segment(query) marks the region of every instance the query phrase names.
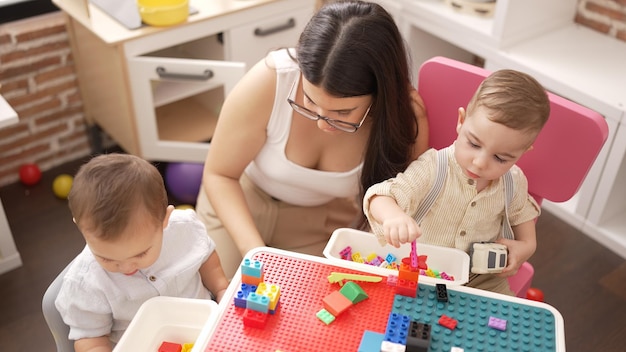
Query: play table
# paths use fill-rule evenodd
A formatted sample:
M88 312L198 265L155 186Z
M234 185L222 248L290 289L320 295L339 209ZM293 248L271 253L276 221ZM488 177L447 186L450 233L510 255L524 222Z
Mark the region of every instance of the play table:
M434 283L419 282L416 298L395 295L395 288L387 283L386 276L379 282L356 282L368 295L367 299L351 307L326 326L316 315L323 307L322 300L331 293L340 289L339 285L328 283L330 272L357 274L369 274L341 266L326 259L277 249L263 247L253 250L246 255L247 259L263 263L264 282L278 286L280 290L279 304L274 313L269 315L264 329L245 326L243 322L244 308L234 306L234 298L241 286L241 268L234 277L218 309L217 317L207 322L202 329L192 351L255 351L259 352L358 351L365 331L384 334L391 312L408 316L413 320L431 325L429 352L450 351L453 346L469 351L565 351L563 318L555 308L547 304L460 286L447 286L448 302L438 302ZM457 326L452 330L437 324L441 314L457 320ZM506 330L502 331L487 326L490 317L507 320Z

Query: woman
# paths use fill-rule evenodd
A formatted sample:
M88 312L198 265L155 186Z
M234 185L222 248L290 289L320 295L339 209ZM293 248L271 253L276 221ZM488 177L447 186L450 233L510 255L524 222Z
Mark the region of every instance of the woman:
M427 148L427 122L420 97L410 84L410 71L404 42L391 16L377 4L353 1L328 4L320 9L307 24L295 49L282 49L270 53L247 73L230 93L224 103L207 158L196 209L216 244L227 276L232 278L243 256L251 249L265 245L319 256L335 228L353 226L362 228L366 225L360 206L364 191L374 184L396 175Z

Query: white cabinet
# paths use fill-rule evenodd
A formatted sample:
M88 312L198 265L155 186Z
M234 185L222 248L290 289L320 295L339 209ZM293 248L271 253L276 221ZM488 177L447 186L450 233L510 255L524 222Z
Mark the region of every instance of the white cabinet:
M443 0L397 0L403 7L403 31L414 52L420 53L415 56L416 65L433 56L447 54L446 56L465 60L475 54L487 60L498 53L499 49L533 38L572 22L576 9L577 0L497 0L495 11L491 17L482 17L455 10Z
M400 17L396 19L410 48L415 72L423 62L434 56L440 55L471 63L478 57L482 59L486 69L511 68L527 72L535 77L550 91L597 111L604 116L609 127L608 139L580 189L572 199L563 203L544 202L543 207L626 258L626 155L626 91L623 87L626 80L626 43L574 23L578 0L497 0L493 16L485 18L454 10L443 0L384 0L379 2L388 8L395 8ZM391 1L395 7L388 6Z
M54 0L56 4L68 14L68 31L77 68L80 89L88 121L104 130L126 151L149 160L204 162L223 100L247 69L273 49L294 46L300 34L313 12L313 1L291 0L259 0L235 1L231 0L191 1L191 5L199 12L190 16L186 23L169 27L144 27L134 30L125 29L100 12L98 8L90 6L90 18L76 10L70 0Z
M295 45L301 32L313 13L312 7L303 7L302 9L291 11L288 13L281 13L233 28L224 34L224 39L226 48L227 58L235 61L244 62L248 68L255 64L261 58L265 56L268 52L272 50Z

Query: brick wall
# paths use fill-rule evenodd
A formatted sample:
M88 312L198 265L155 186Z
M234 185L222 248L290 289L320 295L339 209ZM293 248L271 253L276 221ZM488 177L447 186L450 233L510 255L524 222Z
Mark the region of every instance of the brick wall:
M18 170L20 165L27 162L35 162L44 171L70 160L88 155L90 150L82 104L77 86L77 82L63 17L59 11L27 20L8 23L0 26L0 92L19 114L19 124L0 129L0 186L19 181ZM626 0L579 0L577 22L611 36L626 41ZM109 141L105 135L105 144Z
M610 36L615 37L626 42L626 0L579 0L579 5L575 21L590 28Z
M18 114L20 123L0 129L0 186L19 180L18 171L20 165L26 162L36 162L42 171L49 169L67 161L88 155L90 151L86 130L82 103L79 93L64 18L59 11L49 14L7 24L0 26L0 91L2 95Z

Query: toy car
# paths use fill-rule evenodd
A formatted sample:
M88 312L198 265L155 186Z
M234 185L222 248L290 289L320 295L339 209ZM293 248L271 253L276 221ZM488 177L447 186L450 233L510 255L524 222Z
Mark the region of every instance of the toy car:
M506 246L498 243L486 242L478 242L472 244L470 251L470 258L471 272L477 274L489 274L501 272L507 265L507 256L508 252Z

